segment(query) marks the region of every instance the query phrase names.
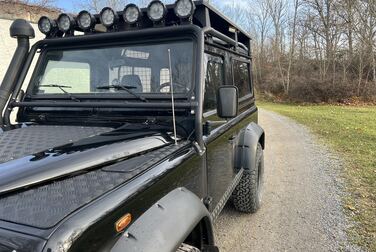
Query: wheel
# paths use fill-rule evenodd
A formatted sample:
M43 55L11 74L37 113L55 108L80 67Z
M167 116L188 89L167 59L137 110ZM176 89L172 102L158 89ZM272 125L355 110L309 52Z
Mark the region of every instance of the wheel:
M187 244L185 244L183 243L178 249L176 252L200 252L201 250L196 248L196 247L191 246Z
M242 176L241 180L235 189L232 195L233 204L236 209L241 212L250 213L255 213L259 209L261 204L263 184L264 164L264 159L262 146L259 143L257 147L256 158L256 165L253 170L245 171Z

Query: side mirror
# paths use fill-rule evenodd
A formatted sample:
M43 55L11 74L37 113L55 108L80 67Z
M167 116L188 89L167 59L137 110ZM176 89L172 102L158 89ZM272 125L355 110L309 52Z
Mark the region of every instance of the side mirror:
M218 116L221 118L230 119L236 117L238 113L238 91L237 87L231 85L227 86L221 86L218 90L218 95L217 108Z

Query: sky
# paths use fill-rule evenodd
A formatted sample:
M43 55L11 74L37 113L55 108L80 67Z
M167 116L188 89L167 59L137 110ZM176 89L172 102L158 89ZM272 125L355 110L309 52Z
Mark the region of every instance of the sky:
M75 11L74 1L58 0L56 2L57 7L56 5L56 7L60 8L66 11L72 12L76 12Z
M80 4L81 4L85 1L76 0L72 1L60 0L56 0L55 3L56 7L64 10L68 12L78 12L80 11L76 10ZM224 5L228 2L231 2L235 0L211 0L211 2L215 5L219 6ZM166 0L168 1L163 1L166 2L175 2L172 0ZM136 0L135 3L139 2ZM147 7L145 6L139 6L142 7ZM128 1L131 2L133 1Z

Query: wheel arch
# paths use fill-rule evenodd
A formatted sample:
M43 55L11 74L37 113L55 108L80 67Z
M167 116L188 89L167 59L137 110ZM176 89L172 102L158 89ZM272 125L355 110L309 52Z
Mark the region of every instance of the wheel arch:
M248 171L255 168L255 162L252 162L255 160L257 151L257 146L259 143L262 147L262 149L265 149L265 133L263 129L256 123L252 122L244 129L240 132L238 142L235 149L235 154L234 167L237 171L243 168L246 171Z
M205 251L214 251L209 248L214 248L214 237L213 233L214 233L212 225L212 220L209 216L204 216L199 222L184 241L185 244L188 244L197 248L205 248Z
M259 143L261 144L263 151L265 148L265 132L263 132L259 140Z
M143 251L170 251L175 252L181 243L191 239L193 244L197 246L198 242L197 238L199 235L203 242L202 246L214 247L214 237L211 217L208 211L200 199L186 188L178 188L169 193L150 208L133 223L124 234L122 234L111 250L111 252L120 252L125 250L130 252Z

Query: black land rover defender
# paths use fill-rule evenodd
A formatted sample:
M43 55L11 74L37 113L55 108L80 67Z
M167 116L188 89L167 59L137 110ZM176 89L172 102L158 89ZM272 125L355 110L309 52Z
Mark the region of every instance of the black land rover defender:
M56 21L44 16L39 20L39 28L47 37L29 49L29 39L35 35L32 27L25 20L15 20L10 29L11 36L18 39L18 46L0 89L1 126L0 143L0 252L125 251L218 251L214 242L212 224L228 200L241 212L254 213L260 206L263 172L264 131L257 125L257 112L252 84L250 38L247 34L204 1L178 0L175 4L166 6L157 0L153 0L147 8L140 9L131 3L118 13L106 7L100 14L93 15L84 10L74 17L62 13Z

